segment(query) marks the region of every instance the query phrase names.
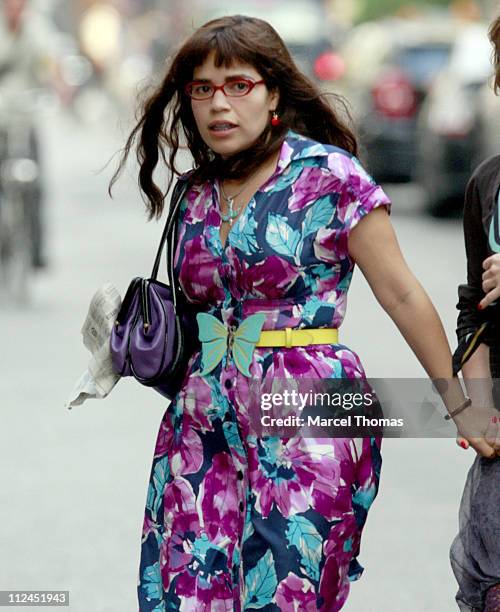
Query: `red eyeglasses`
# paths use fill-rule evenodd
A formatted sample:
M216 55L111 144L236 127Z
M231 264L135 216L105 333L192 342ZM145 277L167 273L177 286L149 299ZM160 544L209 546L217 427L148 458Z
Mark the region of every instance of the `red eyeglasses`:
M212 98L217 90L222 90L225 95L229 97L241 97L249 94L256 85L263 84L265 80L254 81L247 79L242 78L227 82L221 85L216 85L212 83L203 81L194 81L187 83L183 91L191 98L197 100L206 100Z

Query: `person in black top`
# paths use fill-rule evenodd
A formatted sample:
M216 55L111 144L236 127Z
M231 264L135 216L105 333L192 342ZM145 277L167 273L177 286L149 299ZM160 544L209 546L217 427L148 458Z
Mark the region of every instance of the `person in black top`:
M454 375L462 370L468 392L475 402L487 400L500 410L500 251L500 154L483 162L474 172L466 191L464 214L464 231L467 261L467 283L459 286L459 312L457 328L458 346L453 358ZM486 434L486 440L496 451L496 456L491 459L478 454L468 474L460 506L459 531L451 546L450 559L459 587L456 600L461 612L500 612L500 412L498 422L491 423ZM490 39L494 47L495 93L500 93L500 16L490 27ZM468 443L462 438L457 439L465 449Z

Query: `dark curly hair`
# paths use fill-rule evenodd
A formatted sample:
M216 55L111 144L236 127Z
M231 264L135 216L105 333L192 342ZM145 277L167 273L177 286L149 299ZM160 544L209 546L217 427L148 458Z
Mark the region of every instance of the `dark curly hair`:
M110 182L109 193L122 170L136 139L136 153L140 168L138 181L151 218L161 216L166 194L170 188L175 174L180 174L175 163L181 140L185 140L194 160L194 171L189 179L194 182L201 182L214 177L237 179L247 178L268 158L279 150L289 128L320 142L338 146L353 154L357 154L357 141L352 131L336 113L326 96L332 96L335 102L341 103L344 113L349 117L346 106L341 97L334 94L323 94L297 67L284 43L272 26L265 21L257 18L235 15L212 20L195 31L183 44L173 58L163 82L145 102L139 111L138 122L128 138L118 167ZM235 61L252 65L259 73L270 91L279 91L280 98L278 110L282 124L272 128L269 122L261 135L251 147L225 159L211 151L200 136L192 113L190 99L184 92L185 84L192 80L194 69L202 64L212 50L216 66L229 66ZM164 191L156 184L153 176L161 156L169 171L169 179Z
M494 89L495 93L500 93L500 16L493 21L490 27L489 32L489 37L492 44L494 48L493 59L493 63L495 71L494 80Z

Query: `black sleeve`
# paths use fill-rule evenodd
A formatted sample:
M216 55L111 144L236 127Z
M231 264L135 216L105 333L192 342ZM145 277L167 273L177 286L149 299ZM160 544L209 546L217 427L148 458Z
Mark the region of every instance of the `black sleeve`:
M488 255L487 237L483 228L482 217L482 206L475 175L469 182L466 190L463 222L467 264L467 284L460 285L458 289L459 300L457 306L459 313L457 323L457 335L459 343L468 333L476 330L485 319L484 314L477 309L477 305L484 296L482 288L483 261Z

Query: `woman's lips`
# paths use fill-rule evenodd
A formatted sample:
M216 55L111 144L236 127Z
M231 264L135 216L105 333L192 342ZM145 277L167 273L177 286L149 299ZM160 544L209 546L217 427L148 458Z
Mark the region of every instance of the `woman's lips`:
M221 123L214 124L209 127L210 132L215 136L225 136L229 134L233 133L237 126L228 122L219 122Z

